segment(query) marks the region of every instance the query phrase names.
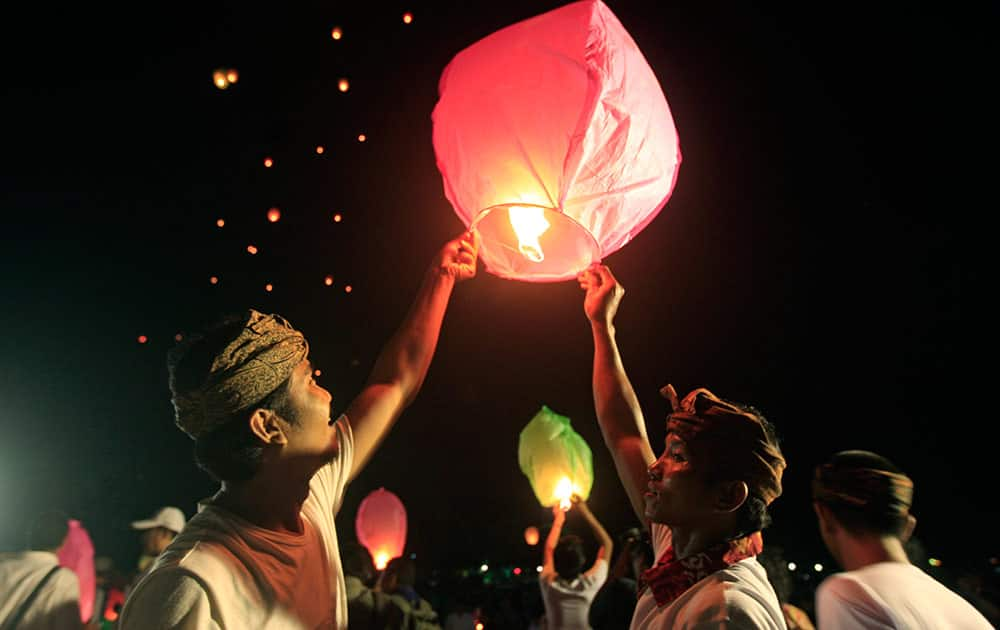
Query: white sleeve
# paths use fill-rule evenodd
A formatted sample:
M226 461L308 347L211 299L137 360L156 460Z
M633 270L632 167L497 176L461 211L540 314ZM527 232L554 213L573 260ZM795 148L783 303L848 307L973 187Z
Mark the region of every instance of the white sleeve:
M339 451L335 459L320 469L314 476L310 482L310 493L323 513L335 514L339 511L353 464L354 454L354 441L353 434L349 420L346 415L341 415L335 422Z
M158 571L145 579L131 592L123 608L118 628L124 630L219 630L220 626L213 617L211 604L207 593L199 581L183 571Z
M58 628L78 628L82 626L81 615L79 582L75 573L70 568L61 568L52 576L51 580L44 588L44 596L40 593L32 609L43 609L50 612L46 615L47 627Z
M605 559L600 557L594 564L584 575L592 585L595 592L602 586L607 579L609 571L609 562Z

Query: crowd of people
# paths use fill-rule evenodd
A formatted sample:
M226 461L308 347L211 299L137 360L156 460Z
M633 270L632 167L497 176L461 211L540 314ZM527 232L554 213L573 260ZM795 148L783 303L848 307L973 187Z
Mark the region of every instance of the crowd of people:
M818 532L842 571L825 579L814 592L814 602L793 601L782 575L780 556L763 544L771 504L780 498L786 460L771 423L758 410L701 388L681 397L670 384L660 390L670 407L665 443L655 448L617 346L615 316L625 291L606 266L595 264L578 276L594 344L592 388L597 421L638 525L614 541L585 502L576 497L568 509L556 505L539 574L488 595L481 584L425 585L412 558L399 557L377 572L367 549L350 541L341 546L334 523L348 485L373 457L381 441L419 391L434 354L449 299L457 283L476 276L479 235L470 231L448 242L435 257L404 321L383 349L366 385L339 418L331 418L329 392L314 381L307 339L281 316L252 310L224 320L174 349L167 360L176 424L194 441L197 464L220 484L218 492L200 502L192 518L169 506L132 526L141 533L142 555L111 626L134 629L378 628L470 630L516 627L552 630L584 628L990 628L997 622L995 597L981 589L978 600L945 585L911 562L906 550L917 521L911 513L913 481L884 456L866 451L840 451L816 469L812 489ZM78 579L59 565L58 553L68 534L66 515L47 513L33 523L27 551L0 556L0 629L107 627L105 617L81 623ZM598 546L591 555L581 536L561 534L568 512L582 519Z

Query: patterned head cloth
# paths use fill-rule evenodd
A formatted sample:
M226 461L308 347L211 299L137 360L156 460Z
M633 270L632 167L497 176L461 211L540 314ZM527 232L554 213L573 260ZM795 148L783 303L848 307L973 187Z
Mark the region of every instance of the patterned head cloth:
M781 480L786 463L774 437L757 416L719 398L707 389L701 388L691 392L680 402L672 385L668 385L661 389L661 394L670 401L673 409L667 420L667 431L678 435L696 450L711 453L713 471L723 478L738 479L746 482L751 493L769 504L782 493Z
M827 463L816 468L812 486L813 498L817 501L848 506L871 513L899 516L907 515L912 504L914 485L911 479L904 474L872 467L843 465L839 466Z
M243 410L265 398L289 378L295 367L308 355L308 345L303 335L279 315L266 315L251 309L246 322L239 335L214 357L207 377L199 388L183 392L174 392L175 424L194 439L223 424L233 413Z

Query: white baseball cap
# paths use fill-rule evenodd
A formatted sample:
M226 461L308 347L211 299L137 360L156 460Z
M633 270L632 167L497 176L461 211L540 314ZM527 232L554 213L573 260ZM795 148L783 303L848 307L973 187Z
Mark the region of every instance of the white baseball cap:
M178 534L183 528L186 521L184 514L179 508L168 506L162 508L154 514L151 518L143 520L135 521L131 523L132 528L138 530L144 530L156 527L163 527L172 531Z

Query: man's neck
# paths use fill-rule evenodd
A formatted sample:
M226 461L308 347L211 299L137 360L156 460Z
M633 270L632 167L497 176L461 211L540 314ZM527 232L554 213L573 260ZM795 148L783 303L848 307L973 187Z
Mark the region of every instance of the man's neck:
M674 549L675 558L682 559L698 554L725 541L727 537L726 531L722 530L699 528L689 528L671 527L671 543Z
M279 475L269 475L261 471L250 480L243 482L223 482L219 491L213 498L212 503L235 514L259 527L272 530L303 533L300 515L302 505L308 495L309 489L308 480L294 482L288 479L281 479Z
M857 537L845 536L841 543L840 553L842 566L848 571L857 570L873 564L885 562L897 562L909 564L909 560L899 538L892 536L885 536L872 535L863 537Z

